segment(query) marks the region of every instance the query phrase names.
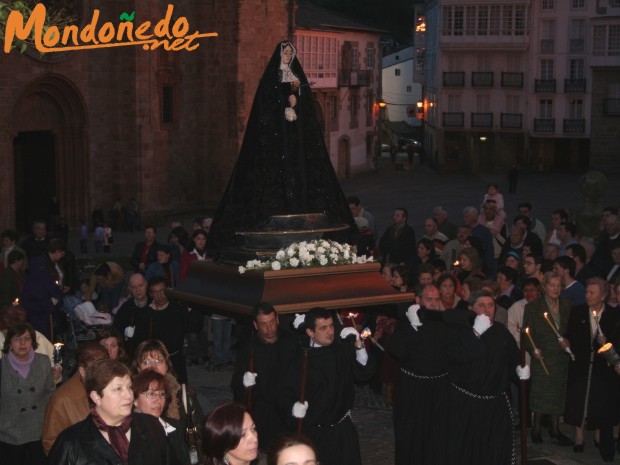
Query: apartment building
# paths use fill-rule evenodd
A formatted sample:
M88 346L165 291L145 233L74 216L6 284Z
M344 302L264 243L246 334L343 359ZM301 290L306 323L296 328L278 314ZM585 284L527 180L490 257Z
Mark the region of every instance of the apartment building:
M525 170L579 171L589 167L620 170L620 158L613 153L619 142L620 30L620 2L616 0L497 0L490 2L471 0L433 0L419 6L418 16L424 16L426 31L421 43L414 44L418 49L424 48L424 72L425 148L437 166L445 170L486 171L504 173L515 163Z
M298 50L298 56L313 91L329 154L339 177L344 178L370 169L379 149L379 112L378 99L380 84L381 58L380 37L385 32L304 1L297 1L295 41Z

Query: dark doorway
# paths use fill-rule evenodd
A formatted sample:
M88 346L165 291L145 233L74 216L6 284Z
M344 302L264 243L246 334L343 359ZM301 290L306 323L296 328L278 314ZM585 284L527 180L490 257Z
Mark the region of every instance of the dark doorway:
M50 131L34 131L32 132L21 132L14 140L14 169L16 226L20 231L30 232L32 221L36 219L43 219L49 223L49 206L52 196L56 195L55 144L55 137Z

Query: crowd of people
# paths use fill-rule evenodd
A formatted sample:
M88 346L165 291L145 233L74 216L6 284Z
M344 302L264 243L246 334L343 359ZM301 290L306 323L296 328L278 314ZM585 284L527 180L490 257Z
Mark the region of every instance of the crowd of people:
M582 237L569 211L554 210L549 232L528 203L521 203L510 224L496 185L489 185L480 208L466 206L460 226L451 222L446 211L437 206L423 222L424 236L417 240L405 208L396 208L386 232L378 234L376 221L355 195L346 199L359 230L357 248L380 259L382 276L396 291L413 295L410 304L331 311L317 307L293 318L280 317L269 303L258 303L248 325L240 319L233 352L232 317L198 311L168 298L167 292L185 279L193 261L210 259L206 247L211 220L194 220L191 234L175 221L165 244L157 241L157 228L147 224L129 259L131 271L112 261L101 261L87 278L77 274L74 256L62 238L47 236L45 221L34 221L33 234L19 243L16 231L3 231L0 283L0 336L4 355L0 367L0 454L15 463L104 463L107 459L130 463L173 463L248 464L258 460L282 464L293 451L325 464L361 464L359 440L352 416L355 384L366 383L394 407L395 463L511 463L514 457L513 429L519 409L518 386L527 385L527 421L532 442L552 441L583 453L585 430L592 430L603 461L612 461L617 447L613 432L620 419L618 393L620 369L614 350L620 340L620 223L616 207L604 208L598 237ZM233 370L231 388L235 402L214 409L205 419L195 392L188 385L187 365L206 362L214 370ZM96 339L78 344L74 373L65 369L52 343L68 332L64 322L78 318L97 326ZM561 431L561 422L575 428L572 440ZM527 362L520 356L519 347L528 353Z

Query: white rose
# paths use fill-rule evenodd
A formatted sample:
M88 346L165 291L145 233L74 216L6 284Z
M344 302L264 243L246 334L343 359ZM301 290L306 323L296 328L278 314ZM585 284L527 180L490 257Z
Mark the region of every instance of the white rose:
M293 257L294 256L296 252L294 247L292 246L290 246L287 250L287 252L286 252L289 257Z
M324 254L325 252L325 248L322 246L318 246L316 252L319 254Z
M276 259L279 260L283 260L285 257L285 252L283 250L279 250L276 255Z
M239 266L238 270L239 274L241 274L245 273L246 269L245 267L241 266Z
M332 253L331 255L330 253L330 258L332 262L338 262L338 255L336 253Z
M280 270L281 269L281 265L279 261L273 261L271 264L271 268L276 271Z
M345 259L349 259L350 255L350 252L348 250L344 250L343 253L344 260Z
M300 261L296 258L294 258L294 257L290 259L290 263L291 267L295 268L299 265Z
M330 244L326 240L322 240L324 241L321 241L320 245L325 248L329 248Z
M320 255L318 258L321 266L324 266L328 264L328 260L324 255Z

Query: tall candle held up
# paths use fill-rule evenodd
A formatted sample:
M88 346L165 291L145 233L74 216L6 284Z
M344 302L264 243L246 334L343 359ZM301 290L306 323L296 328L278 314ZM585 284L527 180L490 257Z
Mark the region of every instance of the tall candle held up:
M528 338L532 346L534 352L538 351L538 349L535 344L533 339L529 331L529 327L526 327L524 331ZM549 375L549 373L545 363L543 359L541 357L539 360L546 374Z
M545 312L543 316L549 325L556 336L558 338L562 337L561 336L558 331L556 326L549 318L549 316L547 312Z
M598 331L599 335L603 335L602 331L600 327L599 318L597 312L593 310L592 312L595 323Z

